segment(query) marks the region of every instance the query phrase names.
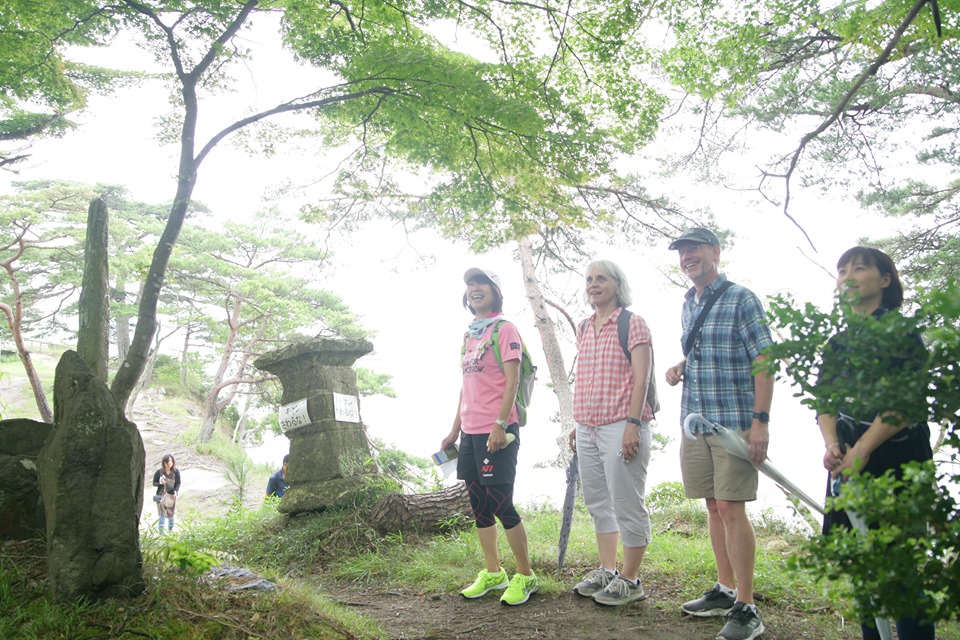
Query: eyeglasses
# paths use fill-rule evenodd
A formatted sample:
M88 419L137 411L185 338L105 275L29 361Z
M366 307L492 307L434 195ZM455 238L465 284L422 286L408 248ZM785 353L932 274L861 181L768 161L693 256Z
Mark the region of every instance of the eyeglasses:
M680 247L676 250L681 258L685 255L694 253L699 252L700 248L705 245L702 243L692 243Z

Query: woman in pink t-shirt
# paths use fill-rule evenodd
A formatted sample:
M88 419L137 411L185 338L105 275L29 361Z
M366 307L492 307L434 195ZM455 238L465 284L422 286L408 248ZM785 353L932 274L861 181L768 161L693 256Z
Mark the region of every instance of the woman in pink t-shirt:
M521 518L513 504L513 493L519 445L519 424L515 404L519 378L522 343L516 327L502 318L502 296L499 277L492 272L474 268L464 274L465 290L462 305L475 315L465 336L462 363L463 383L453 427L441 443L441 451L459 441L457 476L466 482L485 563L475 582L460 592L465 598L478 598L493 590L506 589L501 598L502 604L521 605L538 589L538 581L530 566L526 533ZM499 519L516 560L517 572L511 581L499 562L496 519ZM498 362L493 347L495 334L503 365Z

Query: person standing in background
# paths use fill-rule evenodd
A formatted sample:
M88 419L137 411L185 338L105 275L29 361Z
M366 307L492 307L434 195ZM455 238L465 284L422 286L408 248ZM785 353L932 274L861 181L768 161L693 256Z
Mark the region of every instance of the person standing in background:
M176 504L181 482L180 472L176 465L176 460L172 454L166 454L162 457L161 468L155 471L152 484L157 488L156 494L161 497L157 504L159 518L158 523L158 529L160 533L164 533L164 524L168 524L168 531L173 532Z
M925 404L924 384L927 352L920 335L885 332L882 340L858 340L857 335L864 327L847 327L830 339L823 354L818 385L828 386L838 380L856 380L856 386L866 398L879 394L862 389L866 376L856 374L855 362L876 362L878 377L881 371L904 371L921 382L914 393L898 385L896 397L888 397L888 406L872 406L868 412L858 412L848 406L850 398L835 413L820 413L816 418L826 447L822 464L828 472L828 496L834 494L832 487L846 474L866 473L879 477L891 469L897 478L903 478L902 466L911 461L925 461L933 458L929 425L921 420L912 423L900 410L909 404ZM903 288L895 265L888 255L877 249L857 246L845 251L837 263L837 286L841 303L857 316L879 320L884 314L897 314L903 300ZM919 640L935 640L935 625L922 619L918 614L899 618L896 622L897 636L902 639ZM850 528L851 524L846 511L831 509L824 515L823 534L828 535L836 528ZM880 634L873 621L861 621L861 629L863 640L880 640Z

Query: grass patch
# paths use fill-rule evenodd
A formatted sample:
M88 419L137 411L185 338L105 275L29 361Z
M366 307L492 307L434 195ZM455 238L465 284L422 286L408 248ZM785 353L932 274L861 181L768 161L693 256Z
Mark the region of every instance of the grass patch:
M0 557L0 638L80 638L137 636L170 639L267 637L272 638L385 638L389 635L374 622L322 597L320 583L364 591L413 590L419 593L454 594L473 579L483 561L473 525L437 535L378 534L366 526L363 517L366 505L293 517L278 514L274 500L255 510L236 509L222 517L181 526L176 535L163 537L147 530L143 539L147 592L137 600L61 605L48 601L45 585L45 563L42 543L18 543ZM679 596L654 603L657 608L669 609L686 597L697 597L708 585L704 578L714 575L712 552L705 528L678 525L689 513L660 509L653 514L655 537L640 573L647 584L676 587L670 592ZM786 561L804 535L782 527L768 528L758 521L757 588L765 606L819 612L821 627L847 608L830 585L807 572L789 569ZM561 518L555 509L538 505L522 507L533 566L541 578L543 594L566 594L577 576L596 565L595 539L591 521L583 505L577 504L563 574L557 576L557 547ZM210 577L197 579L212 555L218 561L251 568L282 587L277 592L230 593L211 585ZM941 637L956 637L958 625L953 622L939 624ZM501 533L501 556L507 569L513 571L509 548Z
M50 601L42 575L46 570L37 559L43 560L43 542L17 544L14 554L0 554L0 637L9 640L54 640L61 639L143 637L167 640L229 639L251 637L287 639L311 638L337 640L348 638L386 638L378 626L327 601L313 590L298 584L287 584L279 591L228 592L206 579L200 581L170 564L146 561L144 568L148 587L144 595L132 600L112 600L74 604L60 604Z

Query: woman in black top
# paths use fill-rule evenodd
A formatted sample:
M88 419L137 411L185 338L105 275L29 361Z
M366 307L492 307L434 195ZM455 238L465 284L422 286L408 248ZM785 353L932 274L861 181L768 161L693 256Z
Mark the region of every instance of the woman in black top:
M926 353L920 335L887 333L879 341L876 333L868 337L858 330L858 322L852 321L852 326L832 337L826 347L821 364L821 383L841 382L847 385L836 414L822 413L816 417L826 448L822 464L829 471L828 496L845 473L867 472L877 477L892 469L898 477L902 477L902 465L910 461L923 461L932 459L929 427L916 412L924 403L924 368ZM854 247L843 254L838 262L837 285L841 300L857 316L878 318L889 313L897 313L903 299L903 288L892 259L880 250L864 247ZM934 640L934 626L914 617L897 619L898 637L916 640ZM870 371L892 372L904 381L897 394L880 395L874 386L878 381L863 377ZM851 527L849 515L841 510L831 510L825 515L823 531L826 536L836 527ZM864 624L862 628L864 640L880 639L880 635L872 625Z
M173 531L176 503L181 481L180 473L176 466L176 462L173 454L165 454L162 459L161 468L155 471L152 484L157 488L156 494L162 498L157 503L159 519L158 524L159 533L164 533L164 524L167 520L169 531Z

